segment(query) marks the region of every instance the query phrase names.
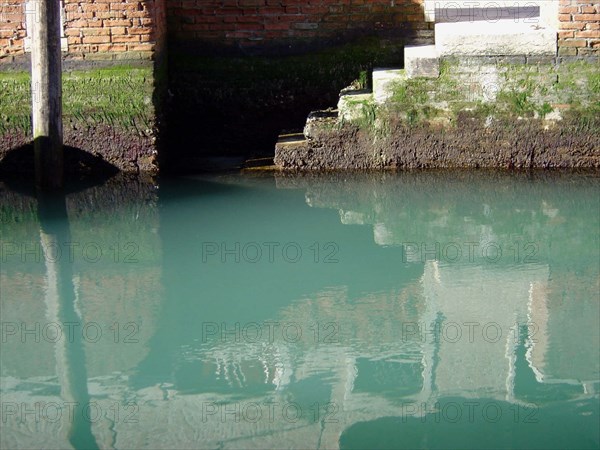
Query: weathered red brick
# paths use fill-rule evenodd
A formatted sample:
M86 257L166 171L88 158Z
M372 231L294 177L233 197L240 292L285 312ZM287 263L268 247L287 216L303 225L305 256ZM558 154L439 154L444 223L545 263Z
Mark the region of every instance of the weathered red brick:
M571 40L565 40L561 41L560 46L561 47L586 47L587 45L587 41L583 39L573 39Z
M574 16L574 20L577 21L600 21L600 14L575 14Z
M582 30L586 28L586 23L584 22L565 22L560 24L560 29Z
M91 44L106 43L110 42L111 37L108 35L105 35L101 36L84 36L81 41L85 44Z
M585 31L579 31L575 32L575 37L578 38L600 38L600 30L587 30Z
M140 40L138 35L117 35L115 36L111 36L111 42L116 43L126 43L139 42L139 39Z
M84 28L80 30L82 32L84 36L106 36L110 35L110 29L108 28Z
M560 6L559 9L559 13L562 14L566 14L579 13L579 7L575 6Z
M131 44L126 46L129 51L148 51L152 50L153 46L153 44Z

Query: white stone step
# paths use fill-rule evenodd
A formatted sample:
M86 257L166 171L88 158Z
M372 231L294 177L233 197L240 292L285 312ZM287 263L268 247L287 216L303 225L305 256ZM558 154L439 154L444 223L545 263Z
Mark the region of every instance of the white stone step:
M435 46L440 56L459 55L469 55L473 56L480 55L498 56L509 55L552 55L556 53L556 47L557 33L555 29L540 22L533 24L517 22L510 20L500 20L493 23L482 21L446 23L435 23Z
M373 70L373 97L376 104L380 105L385 103L393 94L393 89L395 85L407 79L406 71L402 69L378 68Z
M371 105L373 101L373 94L362 91L354 91L341 96L340 96L337 107L338 109L338 116L340 120L350 122L363 118L368 112L369 105Z
M439 55L434 45L430 45L426 46L406 46L404 49L404 67L408 78L422 77L431 78L435 78L439 77L440 65Z

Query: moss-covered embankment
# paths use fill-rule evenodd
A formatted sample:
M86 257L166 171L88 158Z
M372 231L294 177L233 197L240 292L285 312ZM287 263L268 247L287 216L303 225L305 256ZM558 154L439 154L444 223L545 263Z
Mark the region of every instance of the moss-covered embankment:
M598 63L593 61L531 60L515 58L481 57L443 60L439 79L400 78L392 85L386 102L376 102L374 97L367 94L346 96L340 104L340 111L310 115L302 138L283 140L277 144L275 162L280 168L301 170L389 168L500 167L512 168L549 167L600 167L600 74Z
M103 67L97 63L89 67L65 68L63 75L63 120L66 167L68 171L95 171L99 168L119 170L126 172L154 172L158 171L157 156L157 116L155 107L157 95L155 78L151 62ZM25 70L14 70L0 72L0 173L26 173L33 171L31 140L31 110L32 92L29 73Z

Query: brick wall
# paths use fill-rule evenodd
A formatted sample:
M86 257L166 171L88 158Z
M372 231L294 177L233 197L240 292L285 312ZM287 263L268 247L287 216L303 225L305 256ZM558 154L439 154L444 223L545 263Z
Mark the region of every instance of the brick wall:
M596 55L600 56L600 3L596 0L560 0L559 15L558 52L559 56L585 56Z
M167 0L167 11L169 36L171 40L209 42L228 45L253 46L303 40L316 40L320 38L344 37L362 33L370 34L387 30L396 32L404 31L408 34L433 35L430 24L424 22L424 15L420 0Z
M64 31L68 44L68 57L74 59L119 59L119 54L126 57L150 58L163 35L165 18L164 7L165 0L88 0L64 0ZM24 40L26 33L25 2L21 0L0 0L0 60L24 53Z
M236 46L259 46L305 41L317 42L331 38L342 38L362 33L369 34L388 31L426 39L432 37L431 24L424 22L421 0L124 0L64 0L64 26L68 44L68 57L84 59L116 59L134 54L143 58L150 56L166 34L166 22L172 40L176 42L196 42ZM559 55L584 56L600 54L600 4L595 0L560 0L559 19ZM26 23L24 0L0 0L0 62L23 53Z

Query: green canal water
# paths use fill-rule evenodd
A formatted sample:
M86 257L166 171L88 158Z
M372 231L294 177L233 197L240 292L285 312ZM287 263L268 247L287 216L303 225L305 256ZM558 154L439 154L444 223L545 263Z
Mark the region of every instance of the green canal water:
M97 186L72 186L65 198L39 198L12 185L0 184L1 448L53 448L178 449L191 448L433 448L596 449L600 447L600 178L597 173L420 172L416 173L300 175L268 174L221 174L149 182L114 179Z

